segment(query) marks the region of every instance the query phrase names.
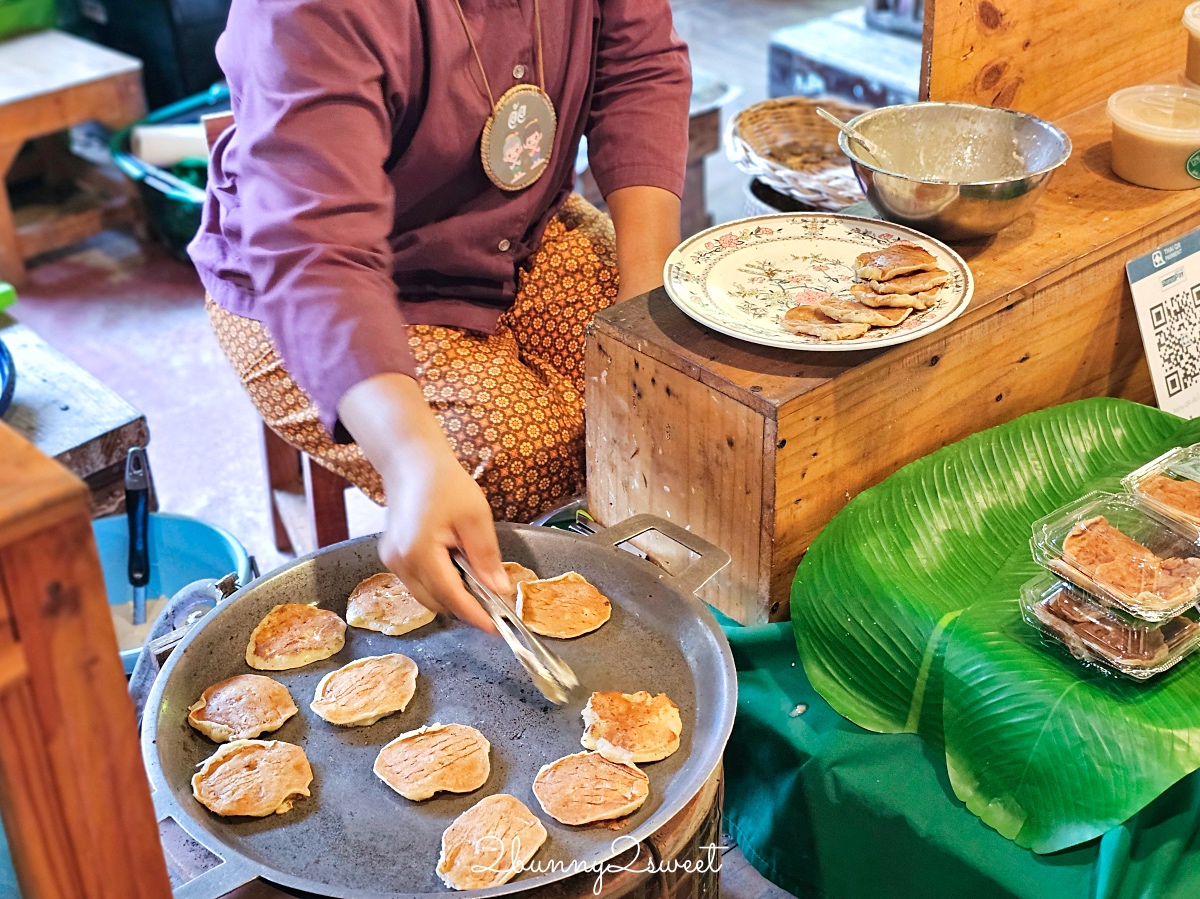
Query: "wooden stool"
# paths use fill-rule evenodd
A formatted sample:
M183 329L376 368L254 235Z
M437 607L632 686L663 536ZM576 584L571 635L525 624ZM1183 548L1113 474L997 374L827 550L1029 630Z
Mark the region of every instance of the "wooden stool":
M13 210L5 179L25 142L45 137L92 120L114 130L127 126L145 115L140 61L59 31L45 31L0 42L0 278L21 287L26 275L25 261L33 256L73 244L103 229L135 216L136 202L131 186L107 177L100 169L61 152L56 177L74 182L80 191L60 205L40 207L23 216Z
M268 482L269 509L273 526L275 545L280 552L300 555L349 539L349 534L344 490L350 486L346 480L317 463L307 454L291 446L263 423L262 432L265 465Z

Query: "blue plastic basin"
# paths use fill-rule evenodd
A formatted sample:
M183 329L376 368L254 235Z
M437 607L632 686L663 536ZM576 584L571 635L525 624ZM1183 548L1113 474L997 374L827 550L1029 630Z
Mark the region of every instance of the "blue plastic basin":
M170 596L191 582L206 578L219 578L236 571L240 583L245 584L250 580L250 562L246 549L233 535L218 527L190 517L166 513L151 513L149 517L150 578L146 591L147 599ZM125 514L94 520L93 528L102 566L109 603L114 605L131 602L134 588L128 582L128 523ZM128 650L121 653L127 674L131 672L138 655L138 650Z

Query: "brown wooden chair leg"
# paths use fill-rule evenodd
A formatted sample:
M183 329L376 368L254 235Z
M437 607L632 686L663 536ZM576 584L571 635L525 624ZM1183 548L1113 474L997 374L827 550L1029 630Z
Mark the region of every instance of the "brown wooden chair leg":
M349 533L344 491L349 485L342 477L330 471L311 459L307 454L302 454L302 463L305 491L307 498L309 518L317 549L349 539Z
M20 289L26 282L26 269L20 246L10 200L4 179L20 148L20 143L0 143L0 281L8 281Z
M267 479L269 513L271 517L276 548L283 554L295 550L279 505L279 491L300 495L304 489L304 479L302 473L301 452L288 444L263 422L262 427L262 441Z

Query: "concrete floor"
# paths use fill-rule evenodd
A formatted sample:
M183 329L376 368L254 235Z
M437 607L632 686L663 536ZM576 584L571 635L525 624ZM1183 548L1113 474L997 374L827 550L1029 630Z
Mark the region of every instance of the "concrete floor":
M265 572L286 560L274 548L266 512L267 503L257 415L225 361L207 324L202 290L191 267L174 259L156 244L142 244L125 234L109 232L36 265L13 313L61 351L87 369L145 413L151 430L150 458L162 510L196 516L226 528L241 539ZM853 5L854 0L673 0L678 31L691 45L693 62L743 90L739 99L726 109L726 117L766 96L766 49L771 31ZM745 176L718 153L708 160L709 207L717 222L743 217ZM759 876L735 848L726 855L722 891L739 899L774 899L784 893ZM347 492L352 534L374 533L382 526L384 512L354 490Z

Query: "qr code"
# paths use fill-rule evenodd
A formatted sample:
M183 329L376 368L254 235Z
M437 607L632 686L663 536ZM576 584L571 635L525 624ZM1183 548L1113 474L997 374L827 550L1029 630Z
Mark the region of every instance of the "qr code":
M1158 353L1164 374L1168 396L1173 397L1200 383L1200 283L1189 288L1182 290L1150 308L1150 316Z

